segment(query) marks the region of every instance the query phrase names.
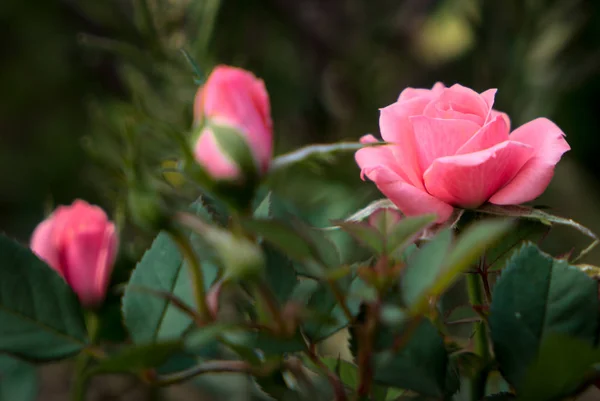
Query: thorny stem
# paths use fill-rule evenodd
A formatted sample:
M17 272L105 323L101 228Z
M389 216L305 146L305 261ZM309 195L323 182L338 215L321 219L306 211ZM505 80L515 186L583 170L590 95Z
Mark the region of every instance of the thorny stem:
M474 324L474 352L483 359L484 364L488 363L490 359L489 342L485 323L484 321ZM479 307L483 305L483 297L482 286L478 275L471 274L467 276L467 282L469 301L473 307ZM482 369L476 374L471 383L471 401L477 401L483 398L485 392L485 388L487 377L487 369Z
M317 355L314 351L314 346L313 348L312 343L308 350L305 352L310 359L314 363L325 372L328 379L334 391L334 397L335 401L347 401L346 392L342 383L339 377L326 366Z
M343 293L335 281L336 280L328 280L328 283L331 289L334 296L342 309L343 312L349 323L353 321L354 318L346 303Z
M280 309L269 287L262 281L257 284L257 291L259 296L261 297L275 322L281 334L286 334L286 326L285 322L282 317Z
M146 287L128 285L129 291L134 291L145 292L166 300L172 304L172 306L176 308L193 319L197 326L201 326L203 323L202 318L194 309L190 307L178 297L175 295L166 291L161 291Z
M358 359L359 379L359 383L357 391L357 399L364 399L368 397L372 390L373 370L372 363L373 345L377 328L377 324L379 319L379 311L380 307L379 303L374 303L368 306L366 321L363 327L359 331L359 335L358 339L359 343Z
M392 353L396 353L406 346L412 337L413 334L419 326L421 320L421 316L417 316L409 322L405 330L402 335L396 338L393 344L392 349Z
M488 275L488 266L487 266L485 261L485 257L481 257L478 272L481 276L486 298L488 304L491 302L492 298L491 289L489 284Z
M87 373L87 368L93 358L100 359L105 357L104 351L95 345L98 335L100 324L98 315L92 311L88 311L85 317L88 336L91 346L84 348L83 352L77 357L75 364L74 380L71 394L72 400L77 401L83 399L85 396L87 384L89 377Z
M491 290L488 278L488 274L487 271L481 272L481 276L486 298L489 304L491 302L492 298Z
M312 382L304 370L304 366L303 366L301 361L296 357L292 357L287 361L286 366L289 371L295 376L297 380L303 384L308 390L310 394L316 394L316 389Z
M197 308L203 323L212 321L212 317L206 299L204 277L201 265L188 239L184 235L179 232L170 232L173 238L179 247L185 260L187 260L192 281Z

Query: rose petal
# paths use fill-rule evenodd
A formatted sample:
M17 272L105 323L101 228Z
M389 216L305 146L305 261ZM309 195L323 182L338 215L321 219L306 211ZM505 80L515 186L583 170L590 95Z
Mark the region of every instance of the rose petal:
M507 126L509 133L510 131L511 125L511 121L509 117L506 113L501 112L492 109L490 112L490 116L489 119L490 121L494 119L498 116L500 116L505 122Z
M472 121L482 127L488 116L490 108L482 97L476 92L458 84L456 84L451 87L444 90L436 100L429 103L422 113L425 115L433 118L454 119L464 119Z
M32 235L30 247L33 252L41 259L45 261L48 265L58 272L62 277L63 273L59 261L58 252L54 235L54 216L51 216L39 224L34 231Z
M534 151L532 147L517 142L507 141L486 150L478 152L441 158L436 160L424 174L425 185L429 193L439 199L449 204L466 208L473 208L479 206L487 200L499 189L514 178L523 165L530 159Z
M423 116L414 116L409 118L413 126L416 143L417 157L422 171L426 171L433 161L440 157L454 155L459 148L473 136L480 128L477 124L467 120L443 119L436 119Z
M490 202L498 205L519 204L535 199L548 187L553 175L555 166L565 152L569 151L570 147L566 141L562 130L549 120L544 118L539 118L521 126L510 135L510 140L526 144L534 149L533 156L510 182L490 198Z
M392 152L393 145L383 145L379 146L364 148L358 150L355 155L355 159L361 170L361 177L364 181L364 177L368 175L371 170L376 169L382 166L385 166L399 176L406 180L406 176L403 171L399 167L395 157Z
M74 231L93 228L97 227L101 229L107 224L108 218L103 209L97 206L90 204L83 200L78 199L68 206L61 206L56 209L53 214L55 223L54 230L54 236L57 248L59 251L59 258L62 258L61 251L65 238L71 236Z
M382 136L385 141L396 144L393 150L394 155L408 182L420 188L424 188L422 181L422 171L418 162L417 157L415 139L412 125L409 119L409 117L421 114L429 100L425 98L417 98L401 103L395 103L382 109L379 123Z
M98 261L105 241L105 230L90 230L79 232L70 238L66 249L65 258L66 262L64 268L65 278L71 287L78 295L82 304L86 306L94 305L102 301L104 297L104 291L99 291L99 287L97 280Z
M493 106L495 100L495 96L497 92L497 88L493 88L483 92L480 94L481 98L485 101L489 109L491 110Z
M431 99L434 97L439 95L445 87L443 83L438 82L433 85L431 90L427 89L407 87L400 94L398 98L398 102L402 102L418 97L425 97Z
M455 155L458 155L476 152L487 149L502 142L509 140L509 132L505 122L501 116L497 116L494 120L484 126L463 145L458 150Z
M104 299L105 294L110 281L111 274L114 266L118 250L118 238L115 227L113 223L109 223L105 228L103 242L101 246L96 265L94 287L95 292L97 299Z
M219 146L215 139L214 134L210 129L204 129L194 147L194 155L196 160L208 173L211 177L224 180L237 178L240 174L239 168L224 152Z
M437 214L438 218L436 223L442 223L448 219L452 213L453 208L449 205L421 190L407 183L398 175L392 170L386 166L385 165L375 166L363 171L376 185L381 192L387 197L407 216L411 216L429 213Z

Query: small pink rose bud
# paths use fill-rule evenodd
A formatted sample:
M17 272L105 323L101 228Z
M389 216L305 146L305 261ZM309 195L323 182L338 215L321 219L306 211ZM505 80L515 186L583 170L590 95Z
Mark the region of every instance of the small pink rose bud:
M209 311L212 317L216 319L220 308L220 298L221 292L223 285L223 281L219 281L213 285L213 286L208 292L206 296L206 300Z
M104 300L117 252L118 240L114 224L108 220L107 216L101 208L93 206L82 200L76 200L72 205L59 207L45 220L36 227L31 239L31 249L35 253L61 275L79 297L82 304L87 307L93 307L98 305Z
M248 160L255 172L262 176L268 169L272 158L273 146L273 137L269 98L263 81L258 79L251 73L242 69L226 66L217 66L210 75L206 83L196 94L194 108L194 118L199 127L199 135L194 139L193 152L196 160L213 180L220 181L238 181L248 174Z

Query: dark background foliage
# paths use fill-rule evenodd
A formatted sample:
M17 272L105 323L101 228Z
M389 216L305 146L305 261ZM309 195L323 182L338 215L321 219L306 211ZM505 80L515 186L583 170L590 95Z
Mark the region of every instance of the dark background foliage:
M310 142L326 142L342 139L354 140L366 132L378 133L378 109L394 101L400 90L407 86L428 87L438 80L450 85L456 82L481 90L498 87L497 107L510 113L514 127L536 116L549 116L566 132L573 149L561 164L550 188L539 202L553 207L558 213L578 219L600 232L600 213L597 206L600 171L598 128L600 121L595 98L600 86L600 4L592 0L444 0L382 0L366 2L357 0L264 0L260 1L222 0L142 0L21 2L10 0L0 5L2 34L0 81L2 89L0 113L0 229L25 241L35 225L52 205L67 203L77 196L102 204L111 212L127 184L121 167L127 163L157 168L162 157L175 156L172 131L185 132L189 127L195 86L192 69L179 50L185 47L206 74L215 63L227 63L250 69L265 80L271 96L279 152ZM338 168L351 177L358 169L350 162ZM123 136L137 138L124 147ZM353 186L368 188L356 178Z

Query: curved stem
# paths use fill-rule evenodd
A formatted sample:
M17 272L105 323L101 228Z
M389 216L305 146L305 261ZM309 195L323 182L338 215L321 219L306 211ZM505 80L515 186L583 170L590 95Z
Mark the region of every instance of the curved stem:
M162 386L167 386L183 382L200 375L210 373L252 373L253 366L244 361L233 361L210 361L183 371L159 377L154 383L155 385Z
M209 322L212 320L212 316L206 300L204 277L201 264L195 254L189 240L182 234L178 232L172 232L171 235L179 247L185 260L187 260L192 281L197 308L203 323Z
M346 302L344 294L340 288L335 280L330 279L326 281L329 285L331 290L342 310L345 316L348 320L349 324L353 323L354 318Z
M309 349L305 353L314 364L324 371L331 386L334 392L334 397L335 401L347 401L347 397L345 389L343 384L341 380L334 372L329 369L317 355L314 351L312 343Z
M278 361L268 362L260 366L255 366L245 361L227 360L215 360L205 362L199 365L186 370L171 374L158 377L152 384L159 386L167 386L183 382L200 375L214 373L243 373L255 376L267 376L277 369L279 369L286 366Z
M485 323L486 322L482 321L474 324L474 352L483 359L485 366L491 358L489 343ZM482 306L484 301L483 293L479 275L475 274L467 274L467 285L469 300L472 306ZM481 400L485 394L485 390L487 378L487 369L482 369L476 374L471 383L471 400L476 401Z
M286 334L286 324L282 316L278 303L270 289L267 284L261 281L256 286L257 294L263 301L275 323L280 334Z

